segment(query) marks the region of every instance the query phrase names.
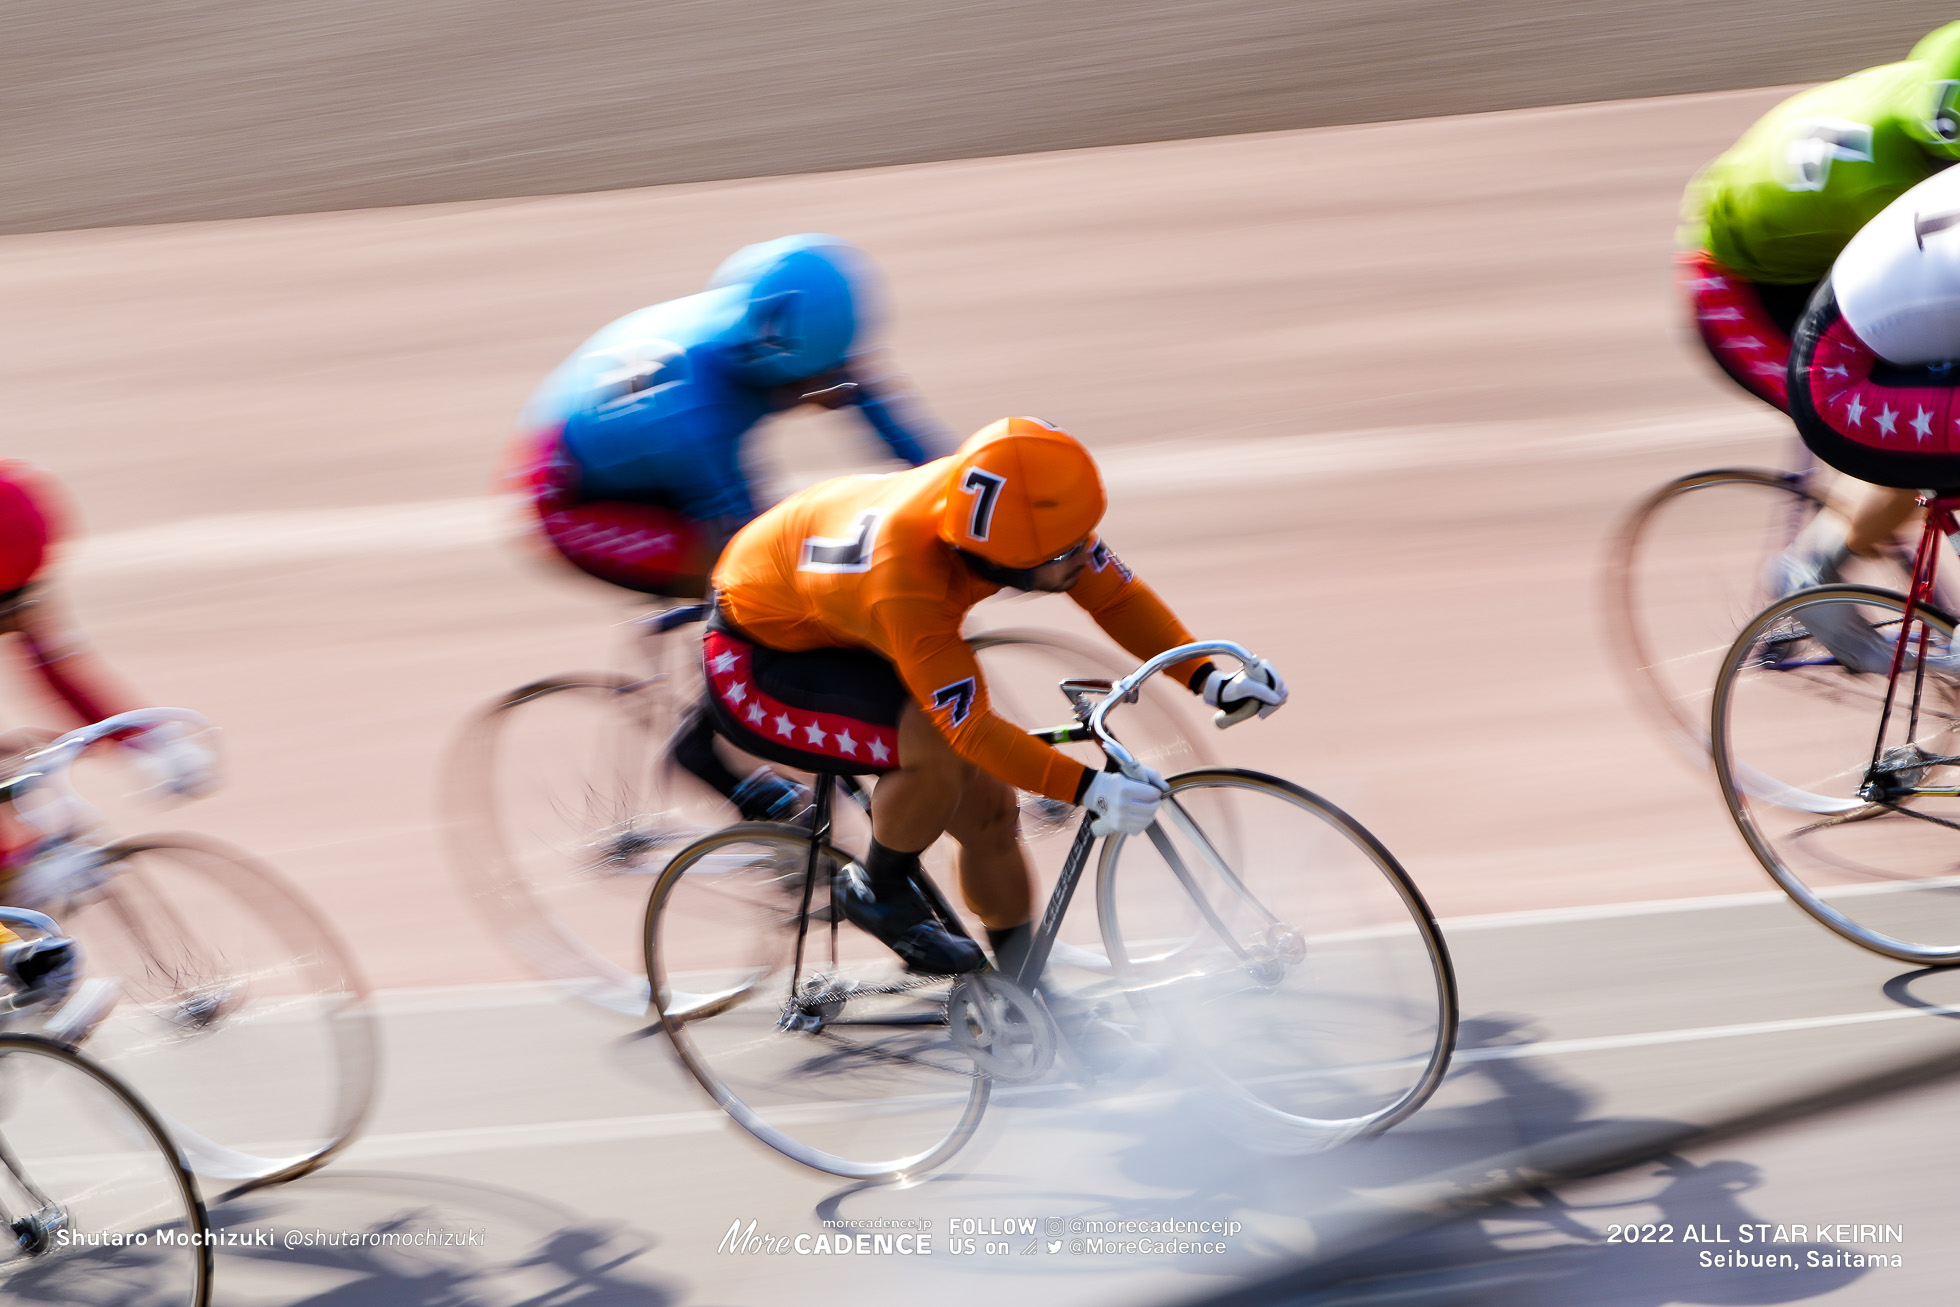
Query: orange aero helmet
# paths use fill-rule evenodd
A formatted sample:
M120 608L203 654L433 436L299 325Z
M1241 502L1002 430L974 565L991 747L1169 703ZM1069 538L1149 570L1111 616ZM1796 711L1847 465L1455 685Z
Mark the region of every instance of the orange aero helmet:
M949 544L1004 568L1031 570L1086 539L1103 516L1107 500L1097 467L1090 453L1068 433L1032 417L1009 417L976 432L957 452L947 488L939 535Z

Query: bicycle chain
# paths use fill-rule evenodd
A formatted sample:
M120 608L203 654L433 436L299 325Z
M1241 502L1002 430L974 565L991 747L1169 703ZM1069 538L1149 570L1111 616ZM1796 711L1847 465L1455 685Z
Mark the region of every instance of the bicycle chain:
M800 1000L792 1000L785 1005L785 1016L794 1011L807 1011L829 1001L844 1004L852 998L873 995L898 995L944 983L947 978L938 976L922 976L878 986L841 989L832 986ZM985 1079L984 1074L974 1068L949 1066L919 1056L892 1052L853 1040L835 1033L827 1022L817 1030L809 1033L840 1047L862 1053L876 1060L911 1064L973 1079Z

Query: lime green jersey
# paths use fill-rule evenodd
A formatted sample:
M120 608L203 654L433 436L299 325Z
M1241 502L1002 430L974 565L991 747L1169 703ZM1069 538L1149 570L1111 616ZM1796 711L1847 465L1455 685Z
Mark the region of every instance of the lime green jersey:
M1951 162L1960 150L1960 116L1954 112L1960 80L1960 22L1935 31L1916 45L1906 61L1877 67L1807 90L1781 103L1693 179L1684 198L1680 239L1684 248L1705 250L1717 261L1750 280L1788 284L1820 281L1849 239L1892 200Z

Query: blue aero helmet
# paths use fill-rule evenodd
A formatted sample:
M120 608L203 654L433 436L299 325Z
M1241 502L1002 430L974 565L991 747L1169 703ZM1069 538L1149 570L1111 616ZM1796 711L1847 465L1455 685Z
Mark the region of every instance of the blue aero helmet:
M745 247L728 258L712 276L708 289L746 287L747 303L740 320L726 338L736 372L752 384L768 386L787 384L827 373L843 365L858 334L868 330L875 313L875 275L867 257L850 242L824 234L799 234Z

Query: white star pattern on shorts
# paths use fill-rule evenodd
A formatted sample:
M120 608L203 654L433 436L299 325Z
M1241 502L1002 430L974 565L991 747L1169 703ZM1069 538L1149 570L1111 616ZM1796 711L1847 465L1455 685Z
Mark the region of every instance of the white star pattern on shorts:
M741 704L747 696L748 688L744 682L737 680L730 683L725 691L726 698L731 702L737 705Z
M1911 422L1918 440L1922 442L1930 438L1930 429L1933 415L1923 408L1919 408Z
M833 737L838 748L847 755L855 755L858 743L846 730L837 734Z
M1886 435L1894 435L1898 413L1890 409L1889 404L1886 404L1876 419L1877 424Z
M879 740L874 738L869 742L869 747L874 760L881 764L888 760L891 751Z
M814 721L803 728L809 743L820 747L826 739L826 734L821 728L819 724Z
M1743 319L1744 315L1739 309L1728 307L1700 314L1700 318L1705 321L1738 321Z
M718 674L725 674L733 669L737 661L736 656L729 652L723 652L714 657L710 664L714 672Z
M787 737L791 735L794 729L794 724L791 718L786 714L781 714L774 718L775 727L778 734Z
M758 725L764 721L767 715L760 703L752 703L747 710L746 717L749 723L753 725Z
M1717 276L1698 279L1693 283L1696 288L1702 290L1717 290L1726 289L1728 284L1725 278Z
M1864 408L1861 401L1854 395L1847 406L1846 413L1850 425L1855 427L1861 424Z
M1740 350L1760 350L1766 347L1761 340L1752 336L1735 338L1730 344L1732 348Z
M1848 369L1843 365L1827 366L1821 370L1825 376L1837 379L1845 379L1848 375Z

